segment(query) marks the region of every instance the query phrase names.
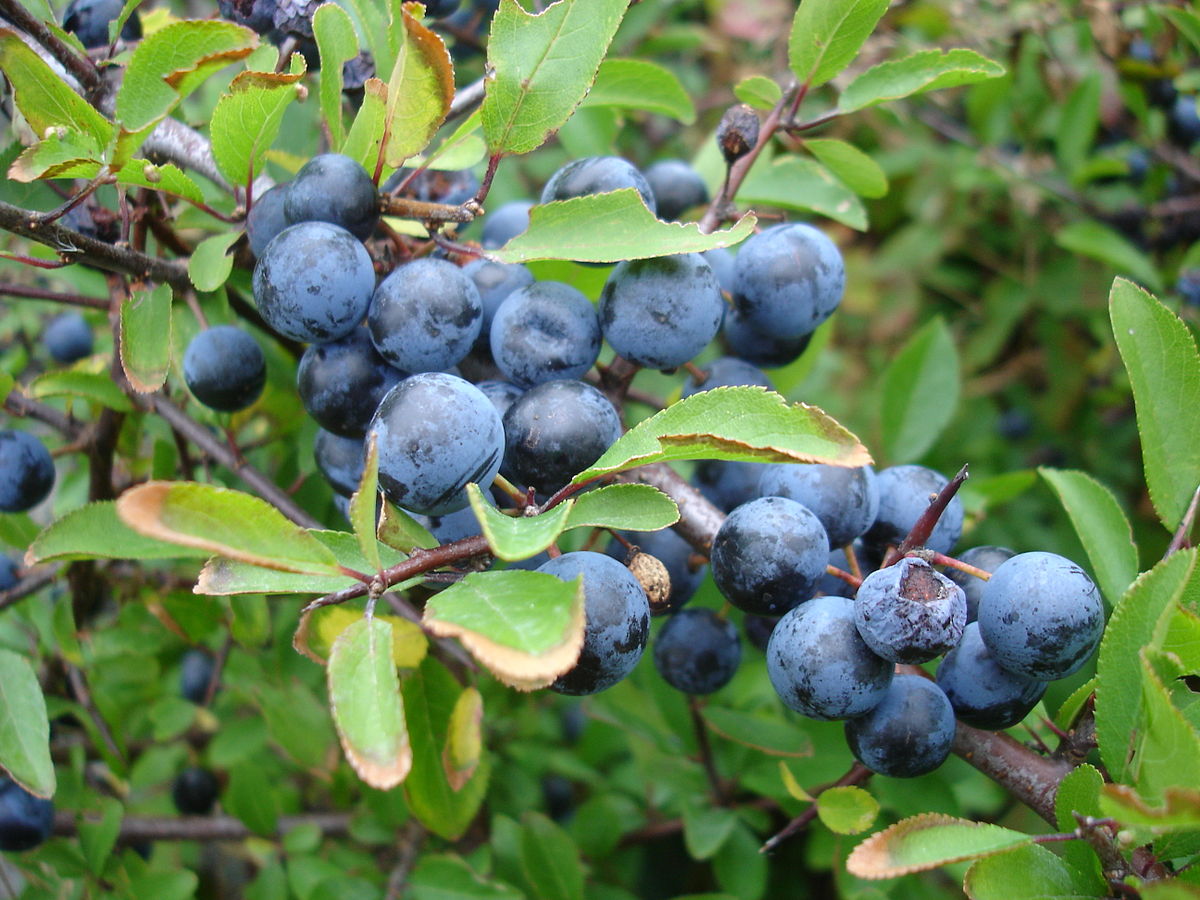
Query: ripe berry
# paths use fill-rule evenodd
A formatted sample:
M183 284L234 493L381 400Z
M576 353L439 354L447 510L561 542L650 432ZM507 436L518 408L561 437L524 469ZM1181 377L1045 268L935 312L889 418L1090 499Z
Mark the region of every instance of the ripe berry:
M817 464L800 465L790 464L769 464L763 470L757 492L762 496L782 496L799 502L815 513L826 530L831 547L844 547L865 532L875 520L879 504L879 496L874 469L868 466L854 468Z
M250 335L235 326L219 325L207 329L196 336L188 345L183 360L184 379L190 391L204 405L217 411L234 412L252 405L261 395L266 379L266 363L262 349Z
M39 439L25 432L6 430L0 432L0 512L24 512L41 502L49 493L55 481L55 468L49 452Z
M681 160L669 159L655 162L643 173L655 197L658 217L666 221L676 220L689 209L708 203L709 197L707 186L696 170L689 164Z
M35 848L49 838L53 827L54 809L52 801L34 796L12 780L0 776L0 852L21 852Z
M358 327L345 337L331 343L310 345L302 356L297 371L297 389L305 409L324 429L344 437L362 438L382 398L407 374L390 365L377 353L366 328Z
M123 0L73 0L64 12L62 23L64 29L74 34L86 48L93 49L106 47L110 45L109 24L118 17L124 5ZM120 33L120 38L125 41L135 41L143 37L139 14L134 10L126 21Z
M380 355L397 368L409 372L429 372L448 369L464 358L478 337L482 322L482 304L475 283L460 268L445 260L423 257L397 268L380 283L373 294L368 315L368 326L372 340Z
M91 355L93 351L93 335L91 327L80 313L69 312L54 317L47 325L43 334L43 339L47 350L52 358L59 363L68 364Z
M875 653L893 662L912 664L929 661L959 644L966 622L966 599L962 589L921 559L904 558L894 565L871 573L862 581L855 598L855 620L860 634Z
M949 757L955 732L954 712L947 697L935 683L920 675L896 674L882 701L863 716L849 720L845 725L846 738L852 752L859 761L876 773L893 777L914 777L936 770Z
M211 655L200 649L191 649L184 654L181 665L180 686L180 693L183 698L197 704L201 704L205 700L214 669L214 661Z
M696 695L712 693L725 685L733 678L741 659L741 646L736 627L730 621L719 618L712 610L704 608L690 608L671 615L655 639L653 660L659 673L670 685L683 692Z
M969 725L986 730L1001 730L1019 723L1033 708L1045 693L1047 683L1008 672L997 664L980 635L978 622L967 624L960 644L948 653L938 667L936 681L948 697L958 719Z
M972 548L958 554L958 559L962 562L991 573L1001 564L1015 555L1015 551L1002 547L986 545ZM977 611L986 581L969 573L953 568L947 568L944 574L963 589L967 603L967 623L974 622L977 618Z
M652 213L656 211L656 201L650 185L640 171L630 163L618 157L597 156L579 159L568 163L555 172L542 191L541 204L627 188L635 188Z
M930 501L948 484L948 478L935 471L919 465L900 465L881 470L877 475L880 503L875 522L864 536L866 544L879 549L900 543L928 508ZM946 554L950 553L961 535L964 513L961 499L956 495L946 507L926 543L927 548Z
M185 815L206 815L211 812L216 802L219 791L219 786L215 775L209 769L198 767L189 767L178 775L172 784L172 798L178 811Z
M845 284L845 270L840 250L824 233L809 225L797 223L773 226L747 240L738 252L735 262L734 304L746 326L760 333L783 339L798 339L813 332L840 304Z
M507 379L523 387L558 379L579 379L590 369L598 357L602 342L601 326L595 307L580 291L566 284L557 282L536 282L509 294L495 311L490 334L490 345L494 362Z

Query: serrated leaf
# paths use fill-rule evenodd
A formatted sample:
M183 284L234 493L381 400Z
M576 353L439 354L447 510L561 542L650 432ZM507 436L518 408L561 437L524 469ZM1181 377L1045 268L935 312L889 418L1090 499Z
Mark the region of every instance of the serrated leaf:
M49 179L59 177L59 173L87 163L100 161L104 153L104 148L98 145L91 135L78 131L68 130L64 127L50 134L42 140L22 152L9 168L8 177L16 182L28 183L41 178Z
M843 114L885 102L936 90L972 84L1003 76L1006 70L1003 66L974 51L966 49L937 50L922 50L904 58L878 64L855 78L846 88L839 99L838 110Z
M558 0L536 15L525 12L515 0L502 0L492 22L487 51L489 74L481 113L485 139L492 154L518 154L533 151L564 124L588 92L630 0Z
M611 262L701 251L738 244L752 232L756 221L753 215L744 216L730 229L703 234L695 223L662 222L651 213L635 189L628 188L607 193L589 195L533 206L530 210L530 225L524 232L510 240L504 247L488 253L497 260L509 263L548 259L563 259L594 262Z
M964 891L971 900L1035 900L1039 897L1043 900L1109 896L1102 884L1099 888L1082 873L1047 848L1036 845L1028 845L978 861L971 866L964 879Z
M1060 781L1055 796L1055 808L1058 828L1063 832L1074 831L1079 826L1075 814L1098 817L1102 815L1099 804L1101 791L1104 786L1104 777L1094 766L1083 764L1070 772Z
M483 698L475 687L467 687L458 697L449 720L447 737L442 756L443 765L448 783L455 792L463 788L477 768L483 753L482 733L483 713Z
M879 813L880 807L878 801L867 791L855 786L834 786L821 792L816 799L818 817L829 829L837 834L849 835L861 833L873 825Z
M761 110L770 110L777 104L782 97L782 90L776 81L765 76L755 75L744 79L734 87L734 94L740 102Z
M1156 667L1164 655L1149 647L1143 647L1138 654L1141 667L1141 686L1143 705L1141 720L1135 734L1133 757L1128 772L1131 781L1140 796L1154 804L1163 802L1167 790L1179 786L1200 787L1200 733L1173 702L1167 679ZM1175 676L1173 672L1169 677L1173 681Z
M826 83L851 63L888 8L888 0L802 0L793 19L789 40L789 64L799 83L813 87Z
M163 284L149 289L135 289L122 301L120 316L120 338L119 353L124 372L134 390L143 393L155 392L164 384L170 368L172 340L172 322L171 311L173 295L169 285Z
M195 203L204 203L204 195L194 181L178 167L171 163L157 164L144 159L130 159L111 173L118 183L127 186L138 186L184 198ZM80 160L56 167L45 177L93 179L99 176L104 168L101 163L90 160Z
M213 596L233 596L247 594L281 594L322 595L335 592L353 585L358 580L348 575L319 575L284 571L217 556L208 560L200 572L194 589L194 593Z
M583 900L585 879L579 850L572 838L560 827L542 813L528 812L522 816L520 835L520 855L522 871L533 892L533 900Z
M1117 278L1110 293L1109 308L1116 343L1130 380L1141 442L1146 481L1155 510L1168 532L1176 529L1200 481L1200 446L1188 437L1200 429L1200 360L1190 328L1166 307L1132 283Z
M865 231L867 227L866 211L857 195L825 168L812 160L789 155L762 166L756 165L738 190L737 202L743 205L766 206L817 213L860 231Z
M615 484L577 495L567 520L565 530L583 527L612 528L627 531L657 531L675 524L680 519L679 508L671 498L650 485L632 484Z
M379 157L385 131L387 87L379 78L369 78L364 84L364 96L360 107L341 147L339 152L356 160L368 171L372 171Z
M792 758L811 757L815 751L810 736L794 725L777 718L771 718L720 707L708 706L702 710L702 717L712 732L735 743L753 748L767 755Z
M351 625L363 619L362 610L352 606L339 605L322 607L307 613L301 618L293 638L293 649L319 664L325 665L329 657L330 649L339 636ZM375 618L388 622L392 628L392 655L394 664L400 668L415 669L425 657L428 647L428 639L417 624L398 617L377 614Z
M129 528L117 515L115 501L100 501L70 511L48 525L29 546L25 556L26 564L31 566L46 562L85 559L203 559L209 555L207 551L149 538Z
M133 407L129 399L108 375L78 370L63 370L44 373L26 385L25 392L31 399L41 399L53 397L75 397L99 403L119 412L132 412Z
M49 745L49 722L42 689L32 666L26 658L10 651L0 649L0 767L29 792L44 798L52 797L56 789L56 778Z
M334 555L308 532L286 519L275 507L256 497L225 488L189 482L151 482L128 489L116 502L117 513L125 524L146 536L265 567L317 575L341 574Z
M247 185L259 175L265 163L267 153L279 132L285 112L303 89L299 82L305 73L302 64L297 72L281 73L243 72L235 77L214 108L210 122L212 153L218 167L231 184Z
M319 90L321 110L330 135L330 145L339 148L345 139L346 132L342 111L342 94L343 86L342 69L345 62L356 57L359 51L358 39L349 15L336 4L331 2L320 5L312 16L313 34L318 47L322 73Z
M383 567L380 556L376 531L376 512L379 493L378 486L378 455L375 436L372 432L367 438L364 468L358 489L351 498L349 508L349 517L360 549L372 572L380 572Z
M631 59L606 59L601 63L592 87L583 103L583 107L604 106L647 111L670 117L684 124L693 124L696 118L695 108L683 85L672 71L653 62Z
M849 143L834 139L811 139L805 141L804 146L822 164L849 188L860 196L871 198L884 197L889 189L886 175L880 166L869 156Z
M392 34L399 38L395 60L387 85L387 96L382 147L383 159L388 166L399 167L407 159L425 148L446 117L455 93L453 68L449 54L441 38L417 20L409 11L410 4L405 4L402 13L402 26L393 23Z
M911 336L884 371L880 396L881 433L887 457L892 464L916 461L934 445L954 415L960 392L959 358L952 337L942 317L936 317Z
M487 755L464 787L457 791L451 789L442 765L441 756L448 732L450 718L462 689L442 664L428 657L415 675L404 680L402 689L413 752L413 768L404 785L405 798L412 813L433 833L452 841L461 836L474 818L486 792L490 768Z
M1094 692L1098 679L1094 675L1078 687L1063 701L1055 715L1054 720L1056 725L1065 730L1073 726L1088 700Z
M199 292L212 292L223 286L232 271L233 257L228 254L228 250L243 234L237 230L221 234L217 234L207 237L196 246L188 261L188 278Z
M172 23L145 37L133 51L116 97L116 116L122 127L129 132L140 132L167 114L188 94L219 69L247 55L258 46L258 36L248 28L217 20L192 20Z
M389 790L404 781L412 766L412 756L399 680L392 654L392 625L383 618L363 618L343 631L332 646L327 667L327 675L331 712L345 755L359 777L370 786L380 790Z
M115 135L115 127L70 87L12 30L0 27L0 68L12 86L16 105L34 133L43 138L49 129L61 126L88 135L92 146L106 147Z
M1051 485L1067 512L1091 563L1098 585L1111 606L1121 597L1138 573L1138 557L1131 527L1112 492L1085 472L1040 467L1038 472Z
M1161 805L1148 804L1131 786L1116 784L1106 784L1102 782L1097 788L1097 815L1114 817L1124 826L1138 825L1153 829L1152 834L1164 834L1176 831L1200 831L1200 789L1179 787L1169 788L1164 791Z
M403 510L395 506L385 499L377 531L377 537L384 544L403 553L409 553L417 548L428 549L439 546L438 540L423 526Z
M456 638L501 681L522 691L545 687L574 666L582 649L585 623L582 580L567 582L547 573L515 570L471 574L427 601L423 621L426 630L438 636Z
M477 484L468 484L468 494L473 512L480 523L492 554L501 560L514 561L530 558L551 546L563 531L574 501L568 500L539 515L530 517L507 515L488 502Z
M714 807L692 803L686 803L683 810L684 841L690 856L697 860L709 859L719 851L736 827L738 820L737 814L734 810L721 807Z
M857 438L820 409L802 403L790 404L781 396L760 387L724 387L691 395L637 424L613 444L591 467L573 478L573 483L657 462L707 458L765 462L817 462L855 467L871 463L871 457Z
M307 532L333 552L338 564L346 569L365 574L373 567L363 553L355 534L341 531L311 529ZM384 567L390 567L404 560L406 555L385 545L381 545L377 548L380 561ZM406 585L396 589L405 590Z
M891 878L936 868L950 863L990 856L1032 842L1032 836L995 825L974 822L938 813L927 813L908 818L873 835L857 846L846 860L847 871L858 877L868 879Z
M1155 291L1161 292L1163 285L1156 266L1147 255L1115 231L1094 220L1083 220L1066 225L1054 235L1055 242L1068 251L1102 262L1123 275L1133 278ZM1117 283L1127 284L1119 277L1114 283L1110 299L1117 290Z
M1196 549L1189 549L1175 553L1138 577L1119 601L1106 627L1097 662L1098 681L1095 706L1096 734L1101 756L1112 780L1129 783L1132 759L1144 714L1141 664L1138 656L1141 648L1151 644L1181 597L1197 589L1190 583L1195 577Z

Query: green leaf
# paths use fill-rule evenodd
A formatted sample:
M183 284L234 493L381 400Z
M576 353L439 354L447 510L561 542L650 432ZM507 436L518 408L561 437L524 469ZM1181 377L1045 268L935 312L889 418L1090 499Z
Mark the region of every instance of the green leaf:
M62 127L87 135L92 146L104 148L109 144L115 132L114 126L72 89L12 30L0 27L0 68L12 86L16 105L37 137L45 137L49 128Z
M439 546L439 541L423 526L403 510L395 506L385 499L383 503L383 510L378 527L377 538L386 545L405 554L417 548L428 549Z
M755 75L744 79L734 87L734 94L739 101L752 107L762 110L770 110L782 99L782 90L776 81L765 76Z
M1042 898L1076 898L1109 896L1103 886L1098 887L1087 877L1047 848L1036 845L1028 845L975 862L966 874L963 887L966 894L972 900L1006 900Z
M583 107L604 106L647 111L670 117L687 125L694 123L696 118L695 108L683 85L672 71L655 63L632 59L606 59L600 66L593 85L583 103Z
M510 561L522 560L534 556L552 545L564 529L573 501L569 500L540 515L529 517L507 515L488 502L477 484L468 484L468 493L472 509L487 539L492 553L499 559Z
M392 23L391 35L399 38L395 60L387 85L387 98L382 151L387 166L398 167L407 159L425 148L448 114L455 92L453 67L447 50L441 38L403 9L402 24Z
M153 897L157 900L189 900L194 897L199 885L199 878L193 871L185 870L164 871L158 870L145 872L136 876L131 876L129 886L129 896L140 897Z
M31 544L26 554L26 564L33 565L47 562L85 559L203 559L209 555L207 551L166 542L144 536L128 527L118 516L115 501L101 501L92 503L66 513L46 527Z
M270 639L271 633L270 612L266 597L260 594L233 596L229 604L232 615L230 623L230 634L238 644L250 650L260 647Z
M113 174L119 184L140 187L185 198L196 203L204 203L204 195L194 181L174 164L156 164L144 159L132 159L124 162ZM94 179L103 173L107 173L107 168L98 162L90 160L80 160L56 168L46 177Z
M717 882L722 890L744 900L758 900L765 895L767 884L767 857L760 852L760 842L746 826L740 822L714 858L712 865Z
M689 396L637 424L614 443L591 467L573 478L573 484L652 463L706 458L766 462L815 462L856 467L870 463L870 455L853 434L817 408L800 403L790 404L779 395L758 387L721 387Z
M332 551L339 565L348 570L365 574L374 570L374 566L364 554L358 539L353 533L339 531L311 529L307 532ZM384 568L394 565L407 558L404 554L385 545L377 545L378 560ZM399 591L406 588L398 586Z
M1193 592L1197 589L1190 583L1195 577L1196 549L1189 549L1175 553L1138 578L1119 601L1106 627L1097 662L1098 681L1095 706L1096 732L1101 757L1113 781L1128 783L1139 731L1144 719L1145 701L1142 688L1142 668L1139 656L1140 649L1151 644L1185 592Z
M884 371L881 388L881 430L884 448L890 462L894 464L916 461L935 444L954 415L960 392L959 362L953 339L941 316L933 319L911 336Z
M332 646L327 669L331 713L346 757L360 778L370 786L380 790L388 790L404 781L412 765L412 756L396 667L392 657L392 625L383 618L363 618L343 631Z
M288 106L299 97L303 89L299 82L305 72L301 63L298 70L289 74L279 73L242 72L233 79L227 92L218 100L210 121L210 132L213 156L221 172L232 185L248 185L261 173L269 149L277 136ZM340 73L340 62L335 70ZM199 288L210 291L216 288Z
M878 802L869 792L854 786L836 786L827 789L819 794L816 800L818 817L834 833L846 835L857 834L871 827L879 813L880 807Z
M282 594L321 595L338 591L353 585L358 580L348 575L319 575L284 571L218 556L209 559L200 572L194 593L216 596L252 594Z
M107 374L93 373L74 369L47 372L31 381L25 388L26 394L33 399L42 399L52 397L77 397L96 402L119 412L132 412L133 407L129 399Z
M503 682L523 691L547 686L575 665L582 647L585 623L582 580L567 582L547 573L519 570L472 573L427 601L422 624L434 635L456 638Z
M1104 777L1095 767L1088 764L1083 764L1069 772L1060 782L1055 797L1055 806L1058 829L1064 832L1073 831L1080 825L1074 814L1097 817L1104 815L1100 808L1100 795L1104 785Z
M1058 156L1066 172L1073 174L1085 163L1091 151L1099 123L1102 84L1098 73L1090 73L1079 81L1071 92L1062 108L1055 139Z
M1200 790L1193 788L1170 788L1165 791L1161 807L1147 804L1134 789L1125 785L1102 783L1097 789L1096 815L1114 817L1125 826L1143 826L1153 830L1152 834L1164 834L1176 831L1200 831Z
M843 114L885 102L935 90L973 84L1002 76L1006 73L1003 66L971 50L965 49L937 50L922 50L904 58L878 64L854 79L846 88L839 100L838 111Z
M367 437L364 468L358 489L351 498L349 508L349 516L359 548L372 573L383 570L376 533L376 505L379 494L378 483L378 455L374 433Z
M332 646L341 634L352 625L363 620L363 610L345 604L317 609L303 616L293 638L294 649L321 665L326 665ZM399 668L412 669L417 667L425 657L429 642L417 624L398 617L377 614L375 618L388 622L392 628L392 656L394 664Z
M834 139L809 139L803 145L813 156L849 188L861 197L876 198L885 196L888 190L888 182L885 173L873 159L849 143Z
M364 84L364 98L339 152L356 160L368 171L373 170L379 157L385 132L385 122L387 114L387 86L379 78L369 78Z
M522 816L520 855L522 869L536 900L584 900L584 872L578 847L567 833L543 814L529 811Z
M1087 553L1103 595L1114 605L1138 574L1138 556L1130 525L1112 492L1085 472L1053 469L1042 467L1038 471L1054 490L1066 510Z
M334 147L340 147L345 139L346 133L342 112L343 64L358 55L359 49L358 39L352 21L347 13L334 3L328 2L318 7L312 18L314 37L318 47L322 73L319 90L321 110L330 135L330 144Z
M867 227L866 211L857 195L825 168L812 160L789 155L773 161L770 165L756 165L738 190L737 202L743 205L766 206L817 213L860 231L865 231Z
M1155 291L1161 292L1163 285L1157 269L1152 260L1139 249L1116 232L1094 220L1084 220L1069 224L1055 234L1055 241L1066 250L1104 263L1114 269L1120 274L1130 276ZM1113 290L1110 294L1110 304L1119 284L1125 285L1123 279L1118 278L1114 283ZM1122 294L1137 288L1131 284L1126 288L1122 287Z
M610 528L628 531L657 531L675 524L679 519L679 508L672 499L653 486L637 484L612 484L577 496L567 518L566 529L585 527Z
M1178 8L1163 4L1155 7L1155 11L1172 23L1175 27L1193 46L1196 50L1200 50L1200 18L1195 11L1183 8Z
M169 285L164 284L148 289L135 289L122 301L120 316L120 359L125 374L134 390L143 393L152 393L163 386L170 368L172 339L172 291Z
M752 232L756 219L751 215L744 216L730 229L703 234L695 223L669 223L658 220L648 209L635 189L627 188L612 192L585 196L533 206L530 211L530 225L526 231L510 240L504 247L490 252L490 256L507 263L547 259L565 259L594 262L611 262L701 251L738 244Z
M790 67L800 84L816 87L829 81L851 63L888 8L888 0L802 0L793 19L788 46Z
M448 840L455 840L463 834L477 813L486 791L490 769L486 754L475 773L464 787L456 791L449 785L442 763L442 751L448 735L449 725L461 688L442 664L428 657L415 675L404 680L402 690L413 754L413 767L403 786L410 811L432 832Z
M508 885L486 879L476 874L461 857L444 855L423 855L406 883L414 900L527 900L526 895Z
M217 20L189 20L172 23L145 37L133 51L116 97L116 117L127 132L140 132L166 115L186 96L211 75L228 64L246 56L258 45L258 36L248 28Z
M870 879L891 878L931 869L951 863L990 856L1032 842L1032 836L995 825L974 822L938 813L927 813L908 818L873 835L855 848L846 861L847 870L857 877Z
M7 650L0 650L0 765L10 777L31 793L44 798L52 797L56 789L56 779L49 746L49 722L41 686L30 662L24 657Z
M90 134L69 130L61 126L40 141L22 152L9 168L7 174L10 179L27 184L42 177L47 179L59 177L61 172L73 169L77 166L89 162L97 163L104 154L104 148L97 144Z
M93 875L97 876L101 875L115 847L125 809L118 800L110 797L100 797L100 816L87 815L79 821L79 841L81 850Z
M477 768L483 754L483 699L476 687L465 688L455 703L448 725L448 733L442 756L444 770L450 787L456 791L464 787Z
M273 785L264 783L261 766L258 761L246 761L234 767L230 773L229 783L222 797L222 806L226 811L240 820L255 834L265 837L274 837L277 830L279 811L279 799Z
M199 292L212 292L224 285L232 270L234 258L227 252L242 235L241 231L232 231L222 234L217 234L207 237L197 245L188 261L188 278Z
M702 711L702 717L712 732L735 743L753 748L769 756L796 758L812 757L814 751L813 742L807 734L792 723L773 717L761 716L716 706L706 706Z
M1191 330L1176 315L1136 285L1117 278L1110 293L1109 308L1116 343L1130 379L1141 442L1146 481L1154 508L1166 529L1174 531L1200 482L1200 445L1190 437L1200 429L1200 360Z
M487 51L490 74L481 113L485 139L492 154L518 154L533 151L564 124L588 92L630 0L558 0L536 15L525 12L515 0L503 0L493 19Z
M685 803L683 810L684 841L690 856L696 860L708 860L719 851L736 827L738 820L737 813L731 809L694 803Z
M341 574L334 555L312 535L288 520L276 509L264 500L232 490L198 483L152 481L129 489L116 502L117 513L126 524L145 536L190 547L260 566L317 575Z
M1135 733L1136 739L1131 763L1127 773L1139 795L1152 804L1164 803L1167 791L1180 786L1195 789L1200 788L1200 733L1173 702L1168 684L1176 678L1175 672L1166 677L1160 669L1169 667L1165 654L1145 646L1139 653L1141 669L1142 716Z

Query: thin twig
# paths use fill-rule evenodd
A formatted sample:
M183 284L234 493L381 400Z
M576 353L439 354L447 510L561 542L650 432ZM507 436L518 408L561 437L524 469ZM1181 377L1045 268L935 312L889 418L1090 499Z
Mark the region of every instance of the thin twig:
M1200 500L1200 485L1194 492L1189 504L1173 537L1164 554L1164 559L1172 555L1184 547L1193 528Z
M0 592L0 610L6 609L50 584L58 577L59 571L58 567L52 566L46 568L38 569L27 573L24 578L11 588L5 591Z
M27 299L42 300L66 305L70 305L96 309L109 309L109 302L106 298L93 297L77 294L60 292L14 284L9 282L0 282L0 296L6 296Z
M707 725L700 712L699 699L695 696L688 696L689 709L696 737L701 759L715 802L717 806L724 806L726 802L725 790L716 767Z
M760 849L760 853L770 853L786 840L802 831L818 816L818 805L814 802L777 833L766 841ZM846 773L833 783L814 789L811 793L814 799L826 790L833 787L857 786L866 782L873 774L871 770L856 761Z
M94 63L88 58L82 57L58 37L40 20L27 10L16 0L0 0L0 14L43 46L84 88L88 92L94 92L102 88L102 78Z
M66 671L71 688L76 700L84 709L93 723L110 754L124 765L127 761L124 754L116 743L114 736L107 723L93 702L83 671L72 665L68 665Z
M241 820L230 816L154 817L148 816L127 816L122 819L117 841L123 845L157 841L193 841L206 842L239 841L255 835ZM276 834L281 836L297 828L315 826L327 837L342 837L348 834L353 815L347 813L312 813L301 815L279 817ZM72 837L77 835L79 823L74 813L63 811L55 816L54 835Z

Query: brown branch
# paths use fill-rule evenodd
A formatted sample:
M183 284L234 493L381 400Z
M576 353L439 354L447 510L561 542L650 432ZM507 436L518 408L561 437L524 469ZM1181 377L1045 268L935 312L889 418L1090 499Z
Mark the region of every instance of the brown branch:
M82 57L49 29L44 23L22 7L18 0L0 0L0 14L39 43L89 92L96 92L103 86L102 78L94 63L88 57Z
M621 475L622 479L650 485L662 491L676 503L680 511L680 521L672 527L699 551L707 556L716 532L725 518L725 514L665 463L661 463L637 468Z
M952 748L954 752L984 774L991 778L1048 822L1057 827L1055 799L1059 783L1073 768L1069 762L1039 755L1005 734L984 731L958 723Z
M69 683L76 700L87 713L109 752L112 756L123 764L128 764L125 755L117 744L110 728L93 701L83 672L75 666L69 664L66 669Z
M53 291L5 282L0 282L0 296L6 296L26 299L43 300L62 304L108 310L109 302L106 298L92 297L78 294Z
M422 201L385 194L380 197L380 209L382 214L431 223L468 223L474 220L477 214L468 203L460 206Z
M156 841L199 841L203 842L240 841L255 835L240 819L230 816L151 817L147 816L127 816L122 820L117 842L124 845ZM279 817L277 835L283 835L302 826L317 826L326 837L342 837L348 834L352 816L347 813L309 813L311 814ZM74 813L65 811L55 814L54 835L72 837L78 834L78 821Z
M50 247L57 252L64 262L84 264L137 279L169 284L179 291L191 288L185 264L153 257L91 238L56 223L38 224L38 214L0 200L0 229Z
M3 401L4 410L14 416L31 418L49 425L71 440L76 440L84 433L85 426L59 410L35 400L27 398L17 390L12 390Z
M5 591L0 591L0 611L14 605L21 600L53 582L60 572L56 566L46 568L34 570L26 574L24 578L11 588Z
M1164 558L1169 557L1187 545L1188 538L1192 530L1200 503L1200 487L1196 487L1188 506L1164 554Z
M689 709L701 759L715 804L719 806L724 806L726 802L726 794L724 786L715 765L715 760L708 734L708 727L700 712L700 700L695 696L689 696L688 701Z

